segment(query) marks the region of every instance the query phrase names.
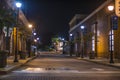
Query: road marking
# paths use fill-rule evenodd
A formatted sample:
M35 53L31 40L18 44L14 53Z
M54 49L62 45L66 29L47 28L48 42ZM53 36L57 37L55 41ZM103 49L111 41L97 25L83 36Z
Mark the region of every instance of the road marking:
M46 71L42 72L36 71L38 72L28 71L14 71L12 72L19 73L78 73L78 74L82 73L83 74L88 74L86 73L90 74L93 73L91 74L102 73L111 73L109 74L114 73L119 73L120 75L120 72L116 71L104 71L100 72L90 71L74 71L76 70L68 71L59 71L61 70L57 71L59 70L55 71L51 70L53 71Z
M25 69L20 71L13 71L13 72L26 73L79 73L79 71L78 70L74 70L67 68L63 67L57 68L48 68L50 67L46 68L35 68L29 67Z
M105 71L104 69L98 68L92 68L93 70L97 70L95 71L83 71L75 70L67 68L26 68L26 69L18 71L12 71L15 73L120 73L120 71Z
M103 71L105 70L101 68L92 68L92 70Z

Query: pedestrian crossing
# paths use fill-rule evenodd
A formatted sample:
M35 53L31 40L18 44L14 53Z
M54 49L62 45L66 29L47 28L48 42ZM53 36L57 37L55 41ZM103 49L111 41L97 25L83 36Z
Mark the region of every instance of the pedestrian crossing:
M79 74L84 73L82 74L86 73L89 74L94 73L92 74L99 73L120 73L120 71L105 71L104 69L98 68L93 68L89 71L84 71L86 70L82 71L76 70L64 67L56 68L48 68L50 67L46 68L35 68L29 67L22 70L17 70L12 72L15 73L74 73Z

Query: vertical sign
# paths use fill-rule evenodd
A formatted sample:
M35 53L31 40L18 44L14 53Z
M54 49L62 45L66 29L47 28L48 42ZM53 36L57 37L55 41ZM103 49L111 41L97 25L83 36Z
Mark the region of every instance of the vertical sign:
M112 28L113 30L117 30L118 28L118 16L112 16L111 19L112 17L111 21L112 19Z
M120 17L120 0L115 0L115 11L116 15Z

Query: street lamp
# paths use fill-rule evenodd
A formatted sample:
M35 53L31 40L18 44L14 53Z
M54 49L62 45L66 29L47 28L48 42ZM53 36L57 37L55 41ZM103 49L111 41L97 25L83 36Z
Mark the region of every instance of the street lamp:
M114 6L113 5L109 5L108 8L109 11L113 11L114 10Z
M83 26L81 26L82 31L85 27Z
M113 33L112 29L111 20L111 15L110 17L110 40L111 38L110 43L110 63L114 63L113 58L113 53L112 40L112 33ZM113 5L109 5L108 8L108 9L111 13L114 9L114 6Z
M22 4L20 2L16 2L16 6L17 8L21 8Z
M39 40L39 38L36 39Z
M20 2L16 2L17 11L16 22L16 31L15 35L16 33L16 38L15 51L15 55L14 62L18 62L18 56L17 58L18 54L18 29L17 28L18 24L19 12L20 7L21 9L22 4Z
M28 46L27 44L28 48L28 57L31 57L31 43L33 36L32 32L34 31L32 31L33 25L32 24L28 24L28 26L31 30L31 35L29 39L28 40Z
M62 37L63 46L62 44L63 48L63 54L65 54L65 44L66 40L63 38Z
M38 33L34 32L33 35L36 36L37 34Z
M73 34L70 34L71 38Z
M32 24L29 24L28 27L31 28L33 27Z
M37 41L35 38L34 40L35 44Z
M63 41L66 39L62 38Z
M81 58L85 57L83 56L84 54L84 44L83 33L85 26L80 26L81 30L81 47L82 49Z

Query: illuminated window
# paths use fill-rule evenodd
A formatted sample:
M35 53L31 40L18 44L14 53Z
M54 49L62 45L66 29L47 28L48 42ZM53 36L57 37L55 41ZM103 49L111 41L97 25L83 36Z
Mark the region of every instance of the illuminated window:
M75 47L75 51L77 51L77 46L78 46L76 42Z
M92 51L95 51L95 33L96 35L95 23L92 27L93 34L92 39Z
M111 51L111 49L112 49L112 51L114 51L114 33L112 29L112 34L111 31L109 32L109 49ZM112 48L111 47L112 47Z
M95 51L95 36L93 36L92 39L92 51Z

